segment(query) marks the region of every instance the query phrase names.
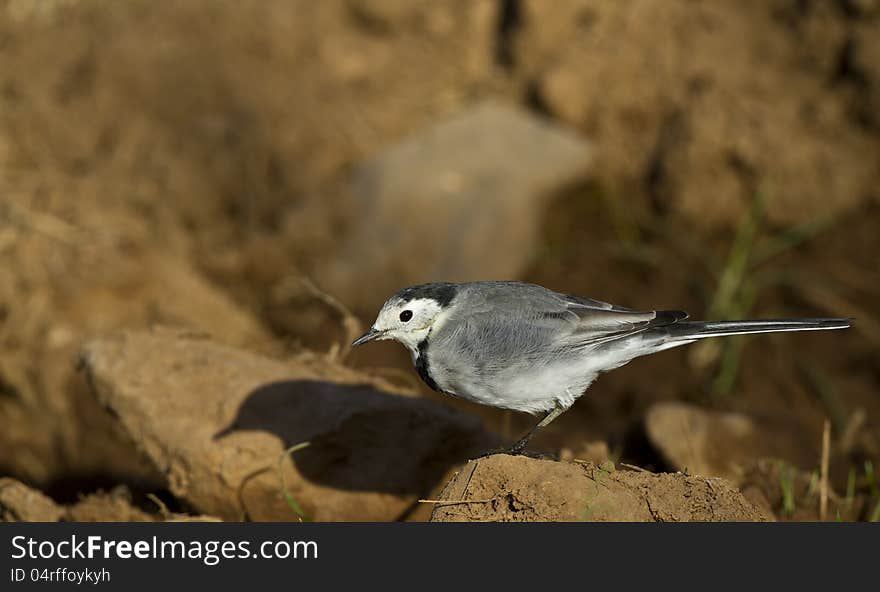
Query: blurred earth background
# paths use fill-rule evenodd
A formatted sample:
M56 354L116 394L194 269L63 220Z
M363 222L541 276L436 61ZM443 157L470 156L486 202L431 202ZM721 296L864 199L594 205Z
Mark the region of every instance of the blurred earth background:
M370 0L282 1L2 0L0 4L0 478L0 516L13 519L43 505L42 519L125 520L212 516L228 519L426 519L417 498L434 495L471 451L517 437L535 420L438 396L419 383L404 349L389 342L347 352L351 336L371 323L382 301L400 287L428 280L518 279L635 308L685 309L695 318L855 316L853 330L713 340L642 359L600 378L572 409L533 441L532 448L574 459L725 478L769 516L782 520L880 520L880 265L880 3L875 0ZM324 445L286 458L287 484L265 475L263 490L278 510L253 510L240 484L251 462L275 467L278 454L301 441L273 417L279 409L302 420L299 435ZM828 511L819 512L824 421L830 422ZM354 388L346 405L324 406L331 386L368 384L370 395ZM277 392L259 386L292 375ZM12 488L32 500L16 507ZM288 403L309 390L310 405Z

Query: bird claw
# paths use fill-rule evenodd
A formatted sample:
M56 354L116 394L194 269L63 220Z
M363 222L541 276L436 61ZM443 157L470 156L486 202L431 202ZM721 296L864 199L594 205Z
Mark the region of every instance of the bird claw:
M490 450L480 455L469 460L474 461L498 454L503 454L511 456L524 456L530 458L541 460L547 459L554 460L558 460L558 455L550 453L533 452L529 452L525 450L528 441L520 440L509 447Z
M498 454L504 454L512 456L524 455L524 452L527 442L520 440L509 447L492 449L476 457L469 459L473 461L481 459Z

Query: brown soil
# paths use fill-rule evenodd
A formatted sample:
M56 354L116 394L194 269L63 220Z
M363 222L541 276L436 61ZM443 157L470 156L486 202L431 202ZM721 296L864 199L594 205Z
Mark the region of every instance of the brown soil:
M853 316L850 332L756 336L732 345L682 348L639 360L600 379L585 397L534 440L534 447L576 458L606 456L655 470L685 469L669 450L694 450L693 431L666 435L683 440L665 452L646 438L645 417L657 403L684 402L704 410L747 416L761 434L732 451L699 449L716 474L759 475L765 506L781 519L814 518L816 497L808 484L819 465L823 421L832 420L830 488L859 511L841 511L842 519L871 519L880 509L874 467L880 467L880 322L877 224L880 219L880 10L875 2L688 2L684 0L439 1L341 0L307 3L295 10L282 0L255 3L68 0L42 3L0 2L0 474L24 481L65 506L89 498L89 520L122 516L109 493L121 484L131 490L132 506L154 518L204 511L170 481L166 463L132 436L132 417L107 411L75 364L85 343L158 325L210 336L209 346L243 351L284 376L294 355L317 360L346 340L355 322L298 280L359 266L339 263L357 226L349 184L352 171L390 147L484 98L515 104L585 137L594 149L593 179L558 191L536 223L541 234L522 279L635 307L684 308L695 316ZM511 440L533 420L441 397L420 387L402 348L383 343L323 366L328 382L364 381L392 394L407 392L479 416L490 430ZM424 516L412 500L441 485L452 461L446 458L404 491L373 490L364 507L384 519ZM371 289L379 281L357 277L358 295L332 294L367 324L387 294ZM800 471L794 511L783 507L777 460ZM158 444L168 447L175 423L190 419L168 413L166 425L150 425ZM272 455L291 442L268 430L250 426ZM168 504L164 515L145 494L156 493ZM25 492L38 517L46 500ZM730 274L745 256L743 280ZM765 454L781 457L754 469ZM480 258L488 278L495 262ZM639 480L685 479L632 475Z
M67 508L66 520L77 522L102 522L106 521L119 522L145 522L154 521L156 517L133 505L130 495L123 486L110 492L98 492L87 495Z
M7 478L0 478L0 520L5 521L47 522L57 522L64 514L64 510L50 498L39 492L13 479Z
M216 517L201 515L181 514L170 512L165 504L157 497L153 497L150 501L152 505L149 512L133 503L131 493L126 486L118 486L108 493L102 490L84 496L72 504L66 505L58 504L43 494L13 479L3 478L0 481L0 520L16 522L50 522L63 521L86 522L132 522L171 521L219 521Z
M698 477L681 474L656 474L638 471L616 471L612 462L599 467L586 462L561 462L503 455L494 456L469 462L450 482L440 495L431 519L438 522L461 521L657 521L765 521L768 517L744 498L741 493L723 479Z

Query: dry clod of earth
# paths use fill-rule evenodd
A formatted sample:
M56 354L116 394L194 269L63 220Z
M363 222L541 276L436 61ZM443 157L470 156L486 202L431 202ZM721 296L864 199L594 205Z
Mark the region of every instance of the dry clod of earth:
M109 492L97 492L82 497L76 502L67 506L59 504L41 492L11 478L0 478L0 522L55 522L60 521L83 522L141 522L164 521L172 522L187 521L218 521L219 519L211 516L170 513L162 506L160 514L151 514L137 507L132 501L130 491L124 486L120 486Z
M196 510L228 520L298 520L298 512L318 521L339 520L387 521L405 516L419 496L427 494L454 464L497 444L475 417L406 392L322 356L306 355L284 362L187 335L162 332L124 333L88 344L83 353L84 368L98 400L111 411L133 442L167 479L169 490ZM309 446L282 460L285 449L307 442ZM283 468L288 498L283 493L279 466Z
M744 498L742 494L724 479L699 477L682 474L656 474L648 472L614 470L613 463L606 463L600 467L584 462L560 462L499 454L470 462L451 480L439 497L443 502L437 503L430 519L435 522L482 521L737 521L767 521L767 515Z
M129 492L123 485L108 492L97 492L81 497L78 501L67 508L66 520L77 522L150 522L162 519L161 517L152 515L137 507L133 504Z
M817 437L815 446L803 441L802 432L780 420L763 421L741 413L711 411L682 402L662 402L653 405L645 414L645 428L649 441L673 469L699 475L724 477L739 485L747 468L751 466L756 458L769 457L782 458L797 466L809 467L814 465L819 454Z
M0 521L7 522L56 522L64 516L64 509L47 496L14 479L8 478L0 478Z

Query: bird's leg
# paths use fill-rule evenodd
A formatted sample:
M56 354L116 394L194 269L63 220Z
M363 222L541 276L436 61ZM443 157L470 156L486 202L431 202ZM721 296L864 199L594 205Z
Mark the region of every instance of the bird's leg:
M522 454L532 436L538 431L548 425L560 415L567 410L567 407L563 407L557 403L555 407L541 420L513 445L505 451L506 454L513 455L517 455Z

